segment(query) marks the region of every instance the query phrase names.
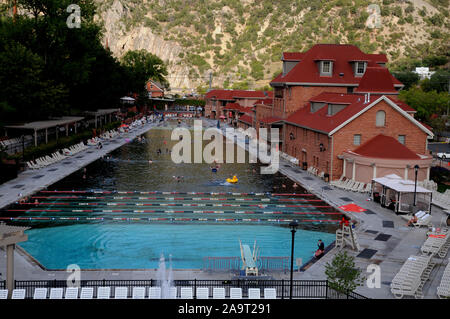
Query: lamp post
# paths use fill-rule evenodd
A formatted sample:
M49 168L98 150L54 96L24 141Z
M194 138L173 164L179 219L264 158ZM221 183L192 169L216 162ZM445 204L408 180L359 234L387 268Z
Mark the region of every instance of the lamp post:
M415 208L416 204L416 194L417 182L417 178L419 167L417 164L414 166L415 176L415 181L414 196L414 200L413 205Z
M292 237L291 256L290 278L290 299L292 299L293 285L293 267L294 249L294 239L297 226L298 228L298 223L294 221L292 221L289 225L291 229Z

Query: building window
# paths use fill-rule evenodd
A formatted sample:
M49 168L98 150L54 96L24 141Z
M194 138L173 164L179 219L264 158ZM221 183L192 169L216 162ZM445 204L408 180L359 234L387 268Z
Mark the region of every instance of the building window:
M356 134L355 133L354 138L353 144L356 145L360 145L361 143L361 134Z
M400 135L398 136L398 140L401 144L405 145L405 141L406 137L405 135Z
M330 61L321 61L321 75L331 75L332 73L332 62Z
M384 127L385 125L385 119L386 115L384 111L378 111L376 114L376 126L379 127Z
M363 75L365 71L366 63L364 62L356 62L356 75Z

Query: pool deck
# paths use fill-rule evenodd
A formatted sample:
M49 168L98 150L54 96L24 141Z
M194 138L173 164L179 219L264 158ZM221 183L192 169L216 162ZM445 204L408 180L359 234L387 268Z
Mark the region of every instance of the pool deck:
M426 238L426 228L409 228L405 226L405 221L391 211L382 207L378 204L368 200L368 195L364 194L344 191L330 186L320 178L313 176L283 160L280 160L280 172L300 184L309 191L335 207L352 202L370 211L370 213L345 213L351 218L358 221L356 231L361 249L366 248L376 250L375 254L369 259L359 257L355 258L356 266L365 271L370 264L378 264L381 269L381 287L371 289L366 286L359 287L355 291L370 298L393 298L390 289L389 284L404 262L411 255L420 255L420 248ZM6 206L17 201L20 193L24 196L28 196L48 186L78 170L126 143L126 139L131 139L159 124L157 123L149 123L129 133L103 143L103 149L93 147L74 156L39 170L28 170L20 174L19 177L0 186L0 207ZM69 274L64 271L50 271L44 270L26 254L16 250L15 257L15 279L20 280L48 280L57 279L66 280ZM82 271L80 279L115 279L120 280L156 278L156 268L147 270L102 270ZM325 279L325 264L330 261L338 249L334 247L329 253L309 267L306 272L294 272L294 279ZM432 271L430 278L423 289L425 298L437 298L436 289L440 282L445 267L448 262L449 254L443 259L434 258L438 263L437 267ZM210 273L199 270L174 270L173 275L174 279L230 279L230 274L225 272ZM434 226L439 226L442 219L446 215L442 210L433 206L432 221ZM4 250L0 248L0 280L4 280L6 272L6 255ZM273 275L274 279L289 279L289 273L279 273ZM374 240L378 234L391 235L386 241ZM217 121L204 120L204 127L215 127ZM238 145L249 149L243 138L238 138ZM355 256L359 253L345 249L350 254ZM222 125L223 130L227 125Z
M370 275L366 271L368 265L375 264L380 266L381 276L381 288L369 288L365 285L357 288L356 292L370 298L386 299L393 298L390 288L390 283L405 261L411 255L421 255L420 248L426 239L427 227L418 228L406 227L406 221L392 211L382 207L377 203L369 200L369 195L350 191L345 191L331 186L322 179L307 172L283 159L280 159L280 172L299 184L311 193L316 195L336 208L342 205L353 203L368 210L367 213L344 213L357 222L356 232L361 250L368 249L377 251L369 258L356 257L362 251L358 252L345 248L349 255L355 256L355 266L360 268L365 276ZM331 261L333 257L340 249L334 247L330 252L312 265L304 272L294 274L294 279L313 279L322 280L326 279L325 268L326 263ZM436 290L440 283L444 269L449 261L449 253L444 259L434 258L437 263L423 289L424 298L437 299ZM441 209L433 206L432 211L432 224L436 227L440 226L443 218L448 216ZM251 152L255 150L249 149L249 144L245 144L245 137L237 138L237 144ZM391 235L386 241L375 239L380 234ZM226 124L220 129L224 131ZM215 122L209 124L212 128Z

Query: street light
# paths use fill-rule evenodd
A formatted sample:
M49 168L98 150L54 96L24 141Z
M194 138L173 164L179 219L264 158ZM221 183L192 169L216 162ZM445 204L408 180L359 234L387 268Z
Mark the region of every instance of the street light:
M292 237L291 256L290 278L290 299L292 299L293 283L293 267L294 249L294 239L297 226L298 228L298 223L294 221L292 221L289 225L291 229Z
M414 200L413 205L415 208L416 204L416 194L417 182L417 178L419 167L417 164L414 166L415 176L415 181L414 196Z

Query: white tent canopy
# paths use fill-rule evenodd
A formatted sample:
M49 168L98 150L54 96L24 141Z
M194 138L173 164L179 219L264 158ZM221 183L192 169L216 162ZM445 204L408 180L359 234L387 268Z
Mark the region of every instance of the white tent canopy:
M128 101L135 101L135 99L127 96L120 98L121 100Z
M398 192L406 193L415 191L415 182L410 180L403 180L402 178L395 174L391 174L386 176L378 178L373 179L374 182L378 183L394 190ZM419 193L431 193L433 192L429 190L419 186L416 187L416 192Z
M372 179L372 197L375 201L379 201L382 206L393 208L396 213L409 213L418 208L429 213L431 211L432 191L416 185L414 181L409 180L405 180L395 174L391 174L383 177Z

